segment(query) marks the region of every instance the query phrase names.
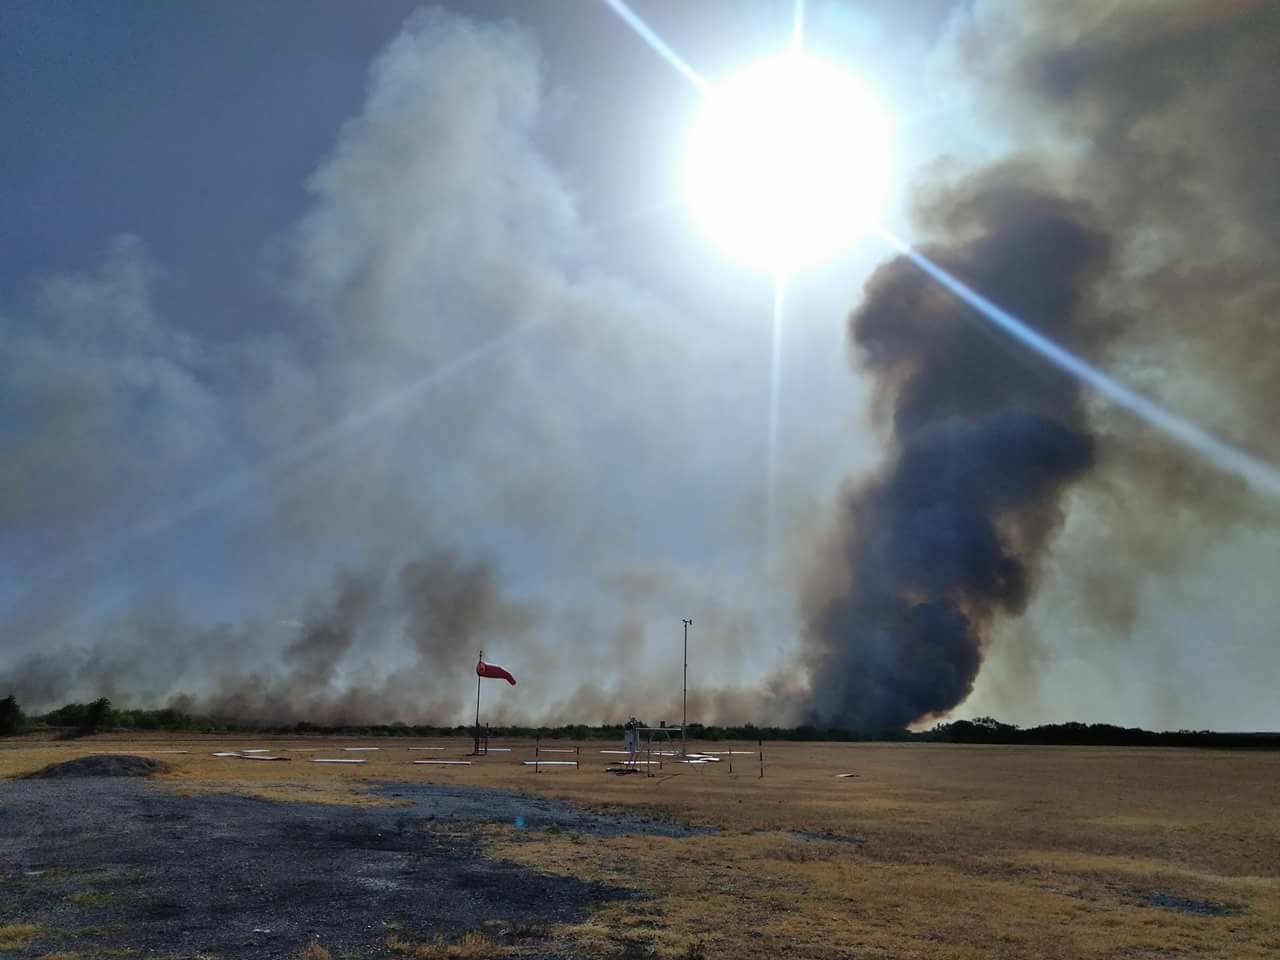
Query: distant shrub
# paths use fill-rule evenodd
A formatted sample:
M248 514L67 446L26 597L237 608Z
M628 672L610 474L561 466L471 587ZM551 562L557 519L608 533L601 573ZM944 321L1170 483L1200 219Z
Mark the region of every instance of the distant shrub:
M110 700L104 697L89 703L82 720L77 729L78 735L87 735L99 732L108 726L112 718L112 709Z
M26 718L15 697L11 695L0 701L0 736L9 736L22 732L26 725Z

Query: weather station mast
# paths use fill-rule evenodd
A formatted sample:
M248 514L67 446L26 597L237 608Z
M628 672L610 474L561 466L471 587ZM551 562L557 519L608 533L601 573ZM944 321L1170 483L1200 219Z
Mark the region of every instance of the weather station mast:
M693 622L691 618L683 618L684 634L683 679L682 706L682 718L681 731L682 735L681 756L687 758L687 679L688 657L688 631Z

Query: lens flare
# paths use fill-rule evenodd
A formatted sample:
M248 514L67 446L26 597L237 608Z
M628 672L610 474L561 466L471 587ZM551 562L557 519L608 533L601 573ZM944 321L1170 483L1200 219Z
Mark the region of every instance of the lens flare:
M794 50L755 64L708 92L686 146L683 185L685 201L708 236L732 258L775 274L788 274L835 255L853 245L878 221L892 182L892 131L889 116L868 86L850 72L833 63Z

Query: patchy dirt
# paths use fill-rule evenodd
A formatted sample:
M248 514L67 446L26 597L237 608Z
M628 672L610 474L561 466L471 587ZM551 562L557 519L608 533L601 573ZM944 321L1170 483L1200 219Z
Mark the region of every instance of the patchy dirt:
M169 770L168 764L147 757L128 755L91 755L51 765L28 775L26 779L47 779L93 777L146 777Z
M180 796L140 779L14 780L0 785L0 922L38 922L45 932L13 956L30 959L51 952L135 951L139 957L215 955L221 958L288 958L313 938L342 957L386 956L385 941L393 933L412 940L455 937L486 925L500 937L521 937L521 957L553 957L546 942L526 939L541 926L580 919L592 905L629 896L628 891L549 875L483 856L480 832L496 821L525 824L534 829L588 829L668 833L675 825L585 814L565 804L506 791L422 785L384 787L387 793L414 801L412 806L363 807L274 801L233 795Z

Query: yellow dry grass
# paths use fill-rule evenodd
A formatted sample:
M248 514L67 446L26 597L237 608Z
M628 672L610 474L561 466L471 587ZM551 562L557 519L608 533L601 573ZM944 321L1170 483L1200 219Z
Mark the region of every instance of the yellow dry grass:
M581 924L552 931L568 955L736 958L928 957L933 958L1144 958L1186 956L1247 960L1280 955L1280 809L1274 801L1280 754L1218 751L913 745L767 744L764 779L753 756L705 767L666 766L657 777L604 775L599 743L582 745L583 769L559 768L537 774L517 762L532 756L532 742L461 767L412 766L412 758L462 758L470 744L435 740L445 751L409 751L424 742L380 738L104 737L66 743L0 741L0 777L102 749L151 753L174 766L158 783L184 792L231 790L275 798L342 803L388 802L370 792L373 781L440 782L514 788L600 807L636 807L719 828L719 833L677 839L524 833L516 844L502 827L487 832L488 854L554 874L573 875L637 891L645 896L607 905ZM296 758L287 764L213 759L211 751L261 747ZM304 762L310 756L365 757L364 766L331 766ZM376 752L344 753L352 745L379 746ZM1222 904L1224 915L1193 912Z
M313 941L295 955L293 960L331 960L331 956L328 950L322 946L317 942Z
M389 937L385 945L393 954L418 960L485 960L507 956L511 952L504 946L497 943L483 931L468 931L455 941L436 940L431 942L416 942L396 936Z
M34 938L40 933L40 927L34 924L26 923L0 923L0 950L16 950L24 948Z
M77 906L97 907L111 904L115 898L113 894L99 891L83 891L69 894L66 899Z

